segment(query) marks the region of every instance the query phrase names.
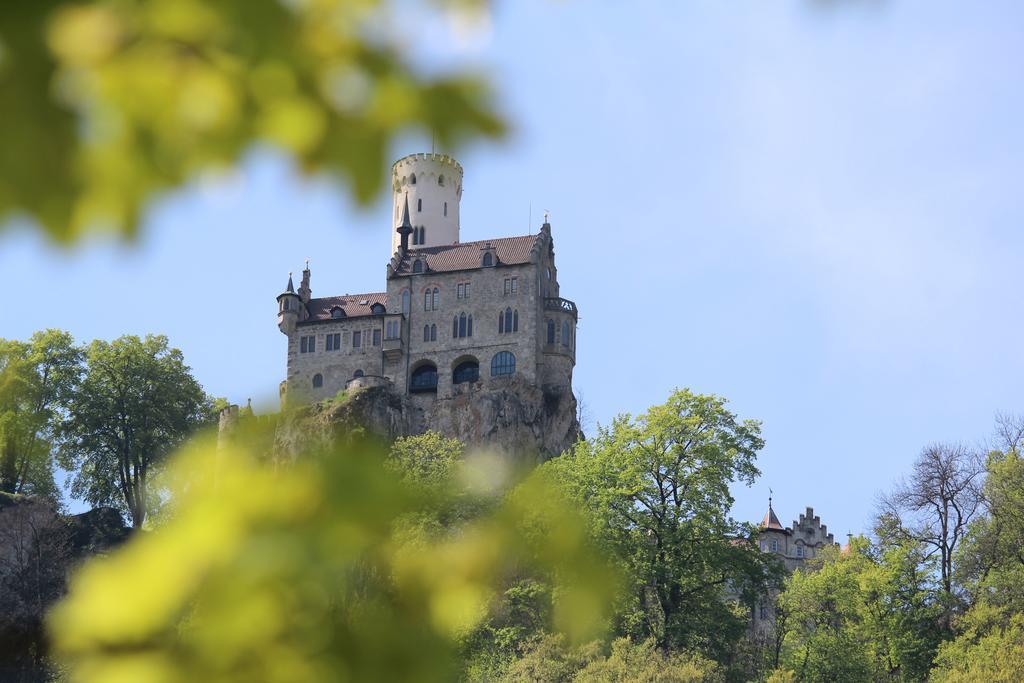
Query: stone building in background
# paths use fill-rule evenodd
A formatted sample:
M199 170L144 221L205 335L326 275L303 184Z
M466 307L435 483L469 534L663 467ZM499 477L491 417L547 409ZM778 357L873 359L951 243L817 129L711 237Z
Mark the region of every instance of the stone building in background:
M805 567L808 560L817 556L824 548L836 546L833 534L829 533L826 525L821 523L820 517L816 516L812 507L808 507L790 527L783 527L773 509L770 497L768 510L760 524L758 542L761 552L776 554L788 572ZM774 626L775 621L774 600L776 595L772 594L759 601L754 610L753 625L755 631L763 632Z

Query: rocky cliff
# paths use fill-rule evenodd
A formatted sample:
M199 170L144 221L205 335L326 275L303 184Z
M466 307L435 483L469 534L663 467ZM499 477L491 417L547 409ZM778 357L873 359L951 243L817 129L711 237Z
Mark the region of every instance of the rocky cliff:
M513 377L500 382L461 384L453 397L436 398L432 395L400 395L389 386L376 386L347 391L332 399L308 406L289 415L278 427L275 447L277 459L292 459L306 447L316 443L357 433L369 433L389 439L432 431L460 440L468 446L494 449L514 457L540 461L556 456L573 445L581 436L575 397L568 389L542 389Z

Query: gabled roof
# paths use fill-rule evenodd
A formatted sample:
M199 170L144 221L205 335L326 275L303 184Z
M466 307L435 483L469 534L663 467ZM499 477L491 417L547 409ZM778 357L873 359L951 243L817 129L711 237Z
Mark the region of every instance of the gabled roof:
M331 319L331 310L336 307L340 307L344 312L347 318L373 315L371 307L375 304L387 305L387 296L386 292L373 293L317 298L310 299L306 306L309 316L304 322L313 322Z
M536 234L429 247L411 249L402 257L395 269L394 275L411 275L414 261L420 258L426 265L424 272L445 272L481 268L483 254L489 245L493 250L497 259L496 265L515 265L529 263L530 255L540 235Z
M763 529L771 529L781 531L786 531L774 512L770 504L769 508L762 521L760 527Z

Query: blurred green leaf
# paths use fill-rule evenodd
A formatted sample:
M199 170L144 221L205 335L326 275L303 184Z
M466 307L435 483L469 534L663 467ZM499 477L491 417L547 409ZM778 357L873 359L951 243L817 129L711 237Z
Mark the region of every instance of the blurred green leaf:
M389 146L398 135L417 129L430 132L445 147L502 134L505 126L493 107L487 81L467 71L433 77L415 70L398 29L410 4L383 0L98 0L87 2L40 1L0 3L0 119L5 123L0 139L0 231L16 217L27 217L54 239L70 243L88 232L106 231L129 236L137 231L143 210L158 194L197 179L205 171L235 165L254 144L270 144L291 156L305 172L332 172L345 181L359 201L368 202L385 186ZM486 11L485 2L428 2L434 13Z
M423 467L423 457L403 455L391 460L369 444L306 454L293 465L277 469L251 455L244 437L227 443L195 442L177 460L168 477L175 513L154 532L141 533L111 557L92 561L73 577L69 597L52 611L50 623L57 653L70 665L71 681L111 683L122 681L421 681L451 680L457 671L460 638L484 619L510 571L535 571L554 577L564 596L560 620L574 638L597 636L613 586L610 575L586 543L585 525L541 478L530 477L508 492L494 491L491 507L429 536L410 535L403 520L442 508L443 487L420 487L416 478L396 475L395 463L411 462L413 471L435 477L448 465ZM442 464L452 461L448 451L439 455Z

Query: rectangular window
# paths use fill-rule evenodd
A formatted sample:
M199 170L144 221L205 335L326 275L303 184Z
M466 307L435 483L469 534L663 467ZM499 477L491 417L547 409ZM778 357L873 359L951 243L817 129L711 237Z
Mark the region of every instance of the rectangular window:
M314 334L309 336L302 336L300 339L300 353L311 353L315 352L315 344L316 338Z
M381 330L377 329L374 329L372 335L372 342L374 346L381 346Z
M333 336L333 346L336 351L341 349L341 337L340 333L335 333L331 336Z
M303 335L300 339L300 353L307 353L308 347L307 337Z
M469 299L470 295L470 283L466 282L468 283L465 283L465 298Z
M334 350L333 338L333 334L327 334L325 338L325 350L330 351Z
M464 284L461 283L457 285L457 299L463 299L464 297Z
M389 320L386 324L386 332L385 339L396 339L399 337L398 330L398 320Z
M353 348L361 348L361 331L353 331Z
M509 295L510 293L510 285L511 281L510 278L505 278L504 281L504 295Z
M511 279L511 291L512 295L517 293L517 282L518 278L514 277L512 278Z

